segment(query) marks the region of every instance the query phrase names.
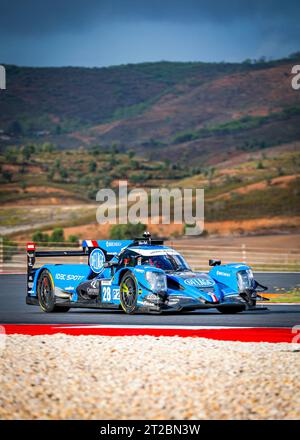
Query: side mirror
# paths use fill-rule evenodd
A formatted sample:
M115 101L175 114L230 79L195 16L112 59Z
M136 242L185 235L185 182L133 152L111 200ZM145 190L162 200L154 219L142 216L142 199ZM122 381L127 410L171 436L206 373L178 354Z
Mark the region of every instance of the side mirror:
M209 266L216 266L221 265L221 260L211 259L209 261Z
M118 266L119 263L118 262L114 262L108 261L110 262L105 262L103 265L104 268L112 268Z

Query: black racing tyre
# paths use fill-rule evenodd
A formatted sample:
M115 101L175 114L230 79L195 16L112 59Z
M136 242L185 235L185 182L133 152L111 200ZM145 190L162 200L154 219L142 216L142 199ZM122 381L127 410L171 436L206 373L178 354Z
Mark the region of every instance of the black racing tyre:
M227 306L223 307L217 307L217 310L222 313L225 314L235 314L241 312L245 310L245 307L243 306Z
M123 310L128 314L132 314L136 311L137 307L138 292L138 288L137 283L135 278L131 272L126 272L122 278L120 284L120 302Z
M42 310L47 313L57 312L60 313L66 312L71 308L63 306L57 306L55 303L55 298L53 286L51 278L49 271L45 269L41 273L39 277L37 288L37 293L39 304Z

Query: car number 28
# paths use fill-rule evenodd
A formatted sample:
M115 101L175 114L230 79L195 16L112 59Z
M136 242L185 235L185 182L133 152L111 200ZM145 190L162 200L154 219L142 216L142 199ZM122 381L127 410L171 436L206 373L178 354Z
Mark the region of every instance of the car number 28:
M113 300L119 300L120 294L120 290L116 288L111 288L111 286L103 286L102 291L102 301L105 302L110 302Z

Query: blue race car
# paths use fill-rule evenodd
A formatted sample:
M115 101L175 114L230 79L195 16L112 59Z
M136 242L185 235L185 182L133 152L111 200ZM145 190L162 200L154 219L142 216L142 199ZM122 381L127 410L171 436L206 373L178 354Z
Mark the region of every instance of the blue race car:
M214 308L223 313L235 313L256 308L256 299L264 299L256 292L268 289L255 281L250 267L242 263L236 263L221 265L221 260L208 260L212 270L207 273L192 271L183 257L175 250L164 245L162 240L151 239L150 233L145 233L143 238L131 240L85 240L82 244L83 250L49 251L35 251L35 243L27 243L27 291L26 304L39 305L44 312L66 312L71 308L123 309L128 314L139 312L155 313L189 311L200 309ZM65 256L86 256L88 264L47 264L38 268L34 268L36 257L63 257Z

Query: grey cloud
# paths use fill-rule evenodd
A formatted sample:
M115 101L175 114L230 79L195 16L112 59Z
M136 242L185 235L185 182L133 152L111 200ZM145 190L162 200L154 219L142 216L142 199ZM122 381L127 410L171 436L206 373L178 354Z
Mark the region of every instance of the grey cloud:
M22 2L15 0L0 0L0 32L29 35L70 31L76 32L79 27L83 28L98 25L112 21L129 22L134 20L176 22L183 23L207 22L228 23L239 20L265 20L269 22L273 20L282 24L292 22L299 18L300 12L300 2L294 0L287 2L283 0L216 0L212 1L206 0L42 0L29 0Z

